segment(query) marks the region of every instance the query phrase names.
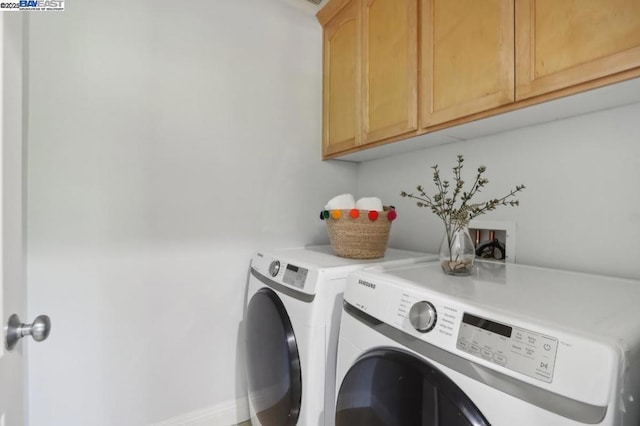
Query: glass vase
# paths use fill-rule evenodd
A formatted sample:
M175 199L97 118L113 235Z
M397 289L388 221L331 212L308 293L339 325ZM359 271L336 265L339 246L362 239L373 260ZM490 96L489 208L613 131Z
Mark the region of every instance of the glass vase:
M460 276L470 275L475 259L475 248L467 227L452 225L446 230L440 247L439 258L442 269L446 274Z

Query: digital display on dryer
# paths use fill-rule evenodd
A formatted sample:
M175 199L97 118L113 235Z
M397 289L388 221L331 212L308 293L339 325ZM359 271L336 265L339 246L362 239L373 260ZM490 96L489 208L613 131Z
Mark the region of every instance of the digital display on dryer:
M463 319L463 323L467 324L501 335L505 337L510 338L512 333L512 327L507 326L487 319L481 318L464 312Z
M552 383L558 344L559 339L530 330L496 322L464 312L458 335L456 348L474 356L547 383Z
M291 264L287 264L283 278L283 282L285 283L302 289L306 280L308 270Z

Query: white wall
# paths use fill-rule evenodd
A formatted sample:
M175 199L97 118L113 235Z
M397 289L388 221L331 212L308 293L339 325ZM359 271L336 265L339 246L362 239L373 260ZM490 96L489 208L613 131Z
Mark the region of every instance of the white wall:
M300 245L326 241L326 233L316 214L330 196L351 190L359 196L377 195L398 208L391 245L436 252L443 232L437 218L397 195L419 183L430 186L432 163L448 170L459 152L466 155L467 172L485 163L490 181L485 196L501 195L518 182L528 185L518 209L503 208L483 218L517 221L517 260L521 262L640 278L637 256L640 251L640 147L636 138L640 104L361 164L320 161L321 31L313 16L292 5L294 0L195 0L187 3L163 0L101 2L94 0L70 3L63 14L31 14L29 67L28 226L28 290L29 318L45 312L53 318L53 333L47 342L29 347L30 426L71 425L113 426L148 425L172 418L196 420L189 424L227 426L245 415L241 406L236 414L232 402L244 396L240 329L248 261L256 247Z
M360 196L376 194L397 207L399 215L392 228L390 239L391 244L417 250L437 252L444 230L442 223L430 210L416 207L411 200L399 197L400 190L411 192L420 183L431 193L435 193L430 166L440 165L442 179L451 178L451 170L459 153L465 156L464 176L469 185L479 165L486 165L489 183L478 199L483 200L504 195L517 184L525 184L528 188L519 195L520 207L501 207L477 219L484 220L516 221L516 259L521 263L592 272L640 279L640 189L640 144L638 140L638 118L640 114L640 103L558 121L368 162L361 164L358 174L358 192Z
M253 252L261 246L294 246L328 241L318 213L328 198L338 193L355 191L357 166L348 163L319 161L321 126L321 29L312 15L281 0L197 0L185 2L163 0L101 1L69 2L66 12L33 14L30 21L28 179L28 290L29 318L45 312L53 319L53 330L48 342L30 346L29 365L30 426L109 426L148 425L196 411L199 423L227 425L244 417L243 407L234 410L233 401L244 396L240 333L248 263ZM217 416L218 408L232 410Z

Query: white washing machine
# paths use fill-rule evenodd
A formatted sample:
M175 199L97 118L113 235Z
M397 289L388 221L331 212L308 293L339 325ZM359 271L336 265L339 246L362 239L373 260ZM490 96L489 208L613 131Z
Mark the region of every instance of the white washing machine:
M251 417L253 425L272 426L285 426L290 425L315 426L334 425L335 367L340 316L342 309L342 296L347 276L350 272L377 264L396 265L434 259L436 256L388 248L383 259L355 260L334 256L330 246L300 248L256 253L251 262L245 318L246 351L245 356Z
M481 263L472 277L445 276L436 262L397 268L373 268L351 274L345 290L337 363L336 426L442 426L473 425L518 426L639 425L640 377L640 282L510 264Z

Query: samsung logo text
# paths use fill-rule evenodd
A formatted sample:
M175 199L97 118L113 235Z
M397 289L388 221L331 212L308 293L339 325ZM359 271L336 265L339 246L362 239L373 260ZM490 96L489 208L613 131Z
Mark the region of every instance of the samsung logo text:
M376 284L371 283L367 281L360 279L358 280L358 284L359 284L372 289L375 290L376 286Z

